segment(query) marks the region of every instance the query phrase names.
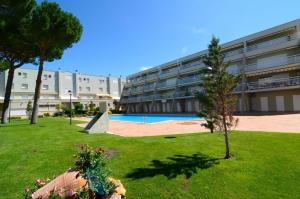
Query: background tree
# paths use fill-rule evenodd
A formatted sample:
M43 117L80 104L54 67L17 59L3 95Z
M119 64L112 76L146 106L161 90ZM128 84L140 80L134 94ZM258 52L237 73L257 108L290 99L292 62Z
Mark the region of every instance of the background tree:
M36 83L34 98L33 109L31 120L31 124L37 124L37 119L41 85L42 81L42 75L45 61L53 61L61 58L65 49L72 47L73 43L79 42L82 32L82 27L79 21L76 17L69 13L62 11L57 3L42 2L33 12L31 22L32 32L31 32L33 48L38 53L39 67Z
M229 129L237 124L238 120L233 117L233 115L236 109L236 103L237 99L233 92L237 85L238 81L238 77L228 72L229 63L224 63L224 57L221 51L221 47L219 44L219 39L213 37L210 44L208 48L208 55L205 57L204 62L206 67L201 71L201 74L203 82L204 93L201 94L204 100L204 105L208 104L205 110L208 117L213 119L211 124L207 124L218 127L222 131L224 131L226 150L225 159L230 158L230 148L228 134Z
M8 111L10 98L14 75L15 70L23 65L23 64L33 62L35 55L32 49L31 43L27 33L29 28L28 23L29 18L32 11L36 5L35 0L2 0L0 4L1 9L0 16L0 71L7 70L8 68L8 76L6 84L4 101L2 109L2 116L1 123L8 123Z
M32 113L32 102L30 99L27 104L26 111L28 117L29 119Z

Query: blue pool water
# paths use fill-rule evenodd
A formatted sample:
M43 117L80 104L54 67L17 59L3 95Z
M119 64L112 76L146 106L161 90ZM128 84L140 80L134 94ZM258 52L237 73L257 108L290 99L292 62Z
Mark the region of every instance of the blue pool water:
M146 123L155 123L167 121L177 121L196 120L201 120L203 119L194 115L162 115L154 114L156 115L144 114L137 114L139 115L131 114L121 114L119 115L110 115L109 118L112 121L123 121L127 122Z

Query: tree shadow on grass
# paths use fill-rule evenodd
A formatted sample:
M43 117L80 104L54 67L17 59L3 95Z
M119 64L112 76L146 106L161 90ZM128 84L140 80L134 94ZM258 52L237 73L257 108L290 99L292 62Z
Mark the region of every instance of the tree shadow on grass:
M166 161L156 160L152 160L148 168L137 168L132 171L126 175L127 178L136 179L140 179L149 177L153 177L158 175L162 175L170 179L175 178L179 175L184 175L186 179L189 179L192 175L197 173L199 169L207 169L214 166L214 165L219 164L219 159L211 157L201 153L197 153L190 156L186 155L175 155L172 157L168 157Z

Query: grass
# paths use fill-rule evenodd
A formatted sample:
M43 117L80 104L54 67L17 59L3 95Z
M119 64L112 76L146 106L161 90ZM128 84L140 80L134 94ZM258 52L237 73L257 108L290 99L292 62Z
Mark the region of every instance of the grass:
M44 178L58 175L74 165L73 154L77 152L79 144L88 144L95 147L102 146L108 150L114 150L116 155L108 161L114 177L120 178L127 190L127 195L129 199L145 198L149 199L172 198L203 198L212 199L216 198L229 199L247 198L252 199L299 198L300 188L300 134L292 134L235 132L230 135L230 140L234 158L230 160L221 159L224 153L224 140L222 134L214 134L204 133L189 135L179 135L168 137L125 138L111 135L87 135L81 132L77 126L69 126L67 120L59 118L45 118L39 120L39 125L29 125L27 121L22 120L13 122L6 126L0 126L0 198L11 199L21 198L25 187L32 184L37 178Z

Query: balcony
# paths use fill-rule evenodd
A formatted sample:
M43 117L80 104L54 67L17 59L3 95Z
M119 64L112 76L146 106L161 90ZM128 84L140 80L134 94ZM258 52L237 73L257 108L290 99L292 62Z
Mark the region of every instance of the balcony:
M153 91L155 88L155 84L147 84L149 85L145 85L144 88L144 92L146 92Z
M144 96L142 97L142 101L152 101L154 99L154 95L150 95L148 96Z
M194 96L193 92L187 91L179 91L174 94L174 98L184 98L193 97Z
M200 60L198 61L192 62L187 64L183 64L180 68L180 72L183 73L189 71L193 71L197 69L199 69L204 66L204 62L203 64L202 60Z
M128 102L128 101L127 97L125 100L125 98L121 98L120 101L121 104L124 104Z
M174 95L171 93L168 93L164 94L156 94L154 98L156 100L160 100L173 99Z
M263 82L251 82L246 84L246 90L244 91L248 92L262 90L276 89L285 88L283 89L294 87L299 87L300 85L300 76L296 76L296 77L283 78L279 79L275 79L271 81ZM238 85L238 86L235 90L235 92L240 92L244 89L242 89L242 85Z
M140 102L141 101L141 97L140 96L138 97L132 97L128 98L127 103L133 103Z
M300 63L300 54L297 55L287 56L287 59L285 61L278 63L273 64L268 66L267 64L267 66L263 66L263 67L258 65L257 63L250 64L245 67L245 72L252 72L254 71L267 69L277 67L293 64Z
M124 96L128 96L130 92L129 91L128 89L123 89L122 93L120 93Z
M168 89L176 86L176 84L174 83L161 82L157 84L157 89L161 90L166 89Z
M157 74L149 74L151 75L147 75L146 78L147 81L156 80L157 78Z
M179 86L192 84L197 83L198 83L202 80L201 79L199 75L195 76L191 76L179 79L178 82L178 84Z
M178 68L176 67L174 68L173 68L165 70L162 71L159 76L160 78L164 78L172 76L176 76L178 72Z
M127 88L133 85L132 84L131 82L127 82L124 84L124 88Z
M228 58L226 57L232 57L233 56L242 54L244 52L243 48L241 48L231 51L229 51L224 53L224 57Z
M143 87L135 87L137 88L132 88L131 90L131 94L135 94L143 92Z
M143 77L140 77L132 80L131 82L132 84L136 84L143 83L145 80L146 79L144 75Z
M249 52L260 49L266 48L272 46L278 45L294 40L297 38L295 34L290 34L292 35L289 35L281 37L274 39L259 43L251 45L250 44L247 48L247 52Z

